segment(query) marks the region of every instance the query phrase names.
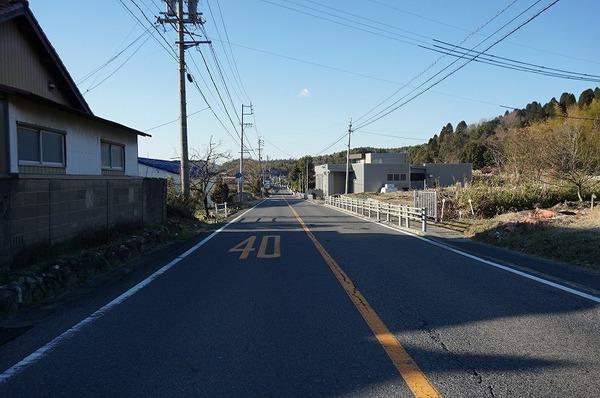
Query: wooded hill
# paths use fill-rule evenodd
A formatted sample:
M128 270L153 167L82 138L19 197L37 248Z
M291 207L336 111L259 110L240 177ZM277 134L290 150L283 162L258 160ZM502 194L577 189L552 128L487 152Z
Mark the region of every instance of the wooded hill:
M448 123L425 144L419 145L388 148L374 147L357 147L351 149L351 153L382 152L408 152L409 162L414 163L439 162L462 162L473 163L474 169L480 169L487 166L499 166L498 151L501 141L509 130L527 127L533 124L555 118L562 119L568 118L573 107L578 108L577 112L581 113L590 118L599 117L590 106L594 100L600 102L600 88L582 91L578 98L572 93L565 92L561 94L558 100L554 97L543 105L536 101L531 102L521 109L507 110L504 114L487 121L469 125L464 121L460 121L454 128L452 123ZM309 157L315 165L327 163L345 163L346 157L346 151L340 151L335 153ZM271 167L285 171L291 169L297 160L291 159L277 159L270 162Z

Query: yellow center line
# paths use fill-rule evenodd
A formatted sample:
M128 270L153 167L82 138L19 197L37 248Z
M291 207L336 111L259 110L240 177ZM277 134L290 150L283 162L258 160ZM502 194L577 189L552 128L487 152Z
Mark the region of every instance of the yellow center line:
M416 397L425 397L432 398L441 396L425 375L403 347L395 336L389 330L362 294L355 286L353 282L315 237L303 220L293 207L286 201L287 205L331 270L372 331L375 336L414 395Z

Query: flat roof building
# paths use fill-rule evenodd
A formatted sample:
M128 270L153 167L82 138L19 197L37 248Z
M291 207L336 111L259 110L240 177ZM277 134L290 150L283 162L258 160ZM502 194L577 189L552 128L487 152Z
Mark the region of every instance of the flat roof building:
M382 187L387 184L392 184L399 190L423 189L430 187L440 187L453 185L457 183L464 185L471 182L472 176L472 163L462 163L450 164L442 163L408 164L407 153L367 153L351 155L351 162L349 172L348 193L379 192ZM324 164L315 166L316 189L322 190L325 195L341 194L345 192L345 182L346 164Z

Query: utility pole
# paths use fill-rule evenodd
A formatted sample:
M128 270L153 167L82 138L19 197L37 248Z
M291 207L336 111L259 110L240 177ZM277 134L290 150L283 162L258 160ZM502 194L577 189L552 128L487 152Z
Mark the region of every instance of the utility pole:
M241 131L240 152L239 171L238 194L239 201L242 202L243 200L244 173L243 168L244 166L243 159L245 151L244 140L244 133L245 127L251 127L253 123L244 123L244 116L248 116L253 115L253 111L252 104L248 105L242 104L241 121ZM244 112L246 108L250 109L249 113Z
M348 136L347 153L346 166L345 187L345 194L348 194L349 176L349 172L350 158L349 160L350 152L351 141L352 127L352 119L350 119L348 130Z
M308 193L309 177L309 165L308 158L305 159L306 170L306 174L305 189L305 193Z
M264 184L264 175L262 167L262 159L261 154L262 146L265 142L263 140L259 138L258 141L258 158L260 175L261 193L261 197L263 196Z
M166 6L166 12L160 14L164 15L157 20L162 24L167 23L175 25L178 35L178 54L179 74L180 96L180 140L181 148L180 173L182 192L185 197L189 197L190 191L189 166L188 137L187 122L186 87L186 77L192 82L192 77L187 72L185 61L185 50L203 43L210 43L210 41L195 41L197 40L186 41L184 35L187 31L186 24L203 24L204 22L201 17L202 13L197 12L198 1L188 1L187 13L184 12L184 0L165 0Z

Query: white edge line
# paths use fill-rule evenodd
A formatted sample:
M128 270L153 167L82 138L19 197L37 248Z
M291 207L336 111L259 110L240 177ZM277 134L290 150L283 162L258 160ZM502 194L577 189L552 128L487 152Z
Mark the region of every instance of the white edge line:
M352 216L361 220L370 222L395 231L429 243L433 245L450 251L457 254L483 263L494 267L520 276L537 282L563 291L600 304L600 297L595 296L551 281L492 261L484 259L475 255L468 253L439 242L432 240L411 232L381 223L379 223L374 220L360 216L345 210L329 205L324 205L324 206Z
M186 251L166 264L146 278L82 320L18 362L0 374L0 384L6 383L10 379L22 371L27 367L38 361L48 353L62 343L71 337L87 325L100 318L114 307L120 304L149 284L158 277L205 244L215 236L221 232L231 224L237 221L249 212L268 199L264 199L252 207L236 217L223 226L216 230Z

